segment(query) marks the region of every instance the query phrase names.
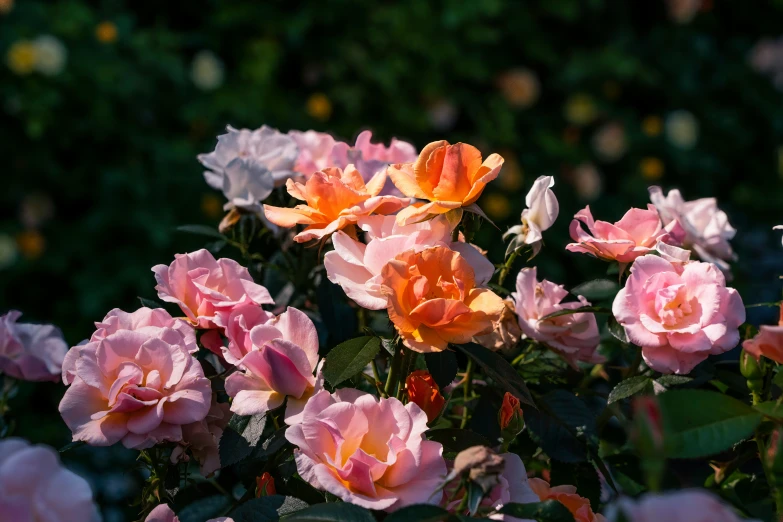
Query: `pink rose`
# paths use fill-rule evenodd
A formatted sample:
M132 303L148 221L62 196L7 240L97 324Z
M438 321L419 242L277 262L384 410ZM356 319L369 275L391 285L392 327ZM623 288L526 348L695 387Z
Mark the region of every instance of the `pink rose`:
M780 317L778 325L773 326L769 325L761 325L758 332L754 337L743 342L743 348L758 360L763 356L778 363L783 363L783 307L780 308Z
M584 297L578 295L578 301L560 303L569 293L561 286L545 280L538 282L536 267L522 269L517 277L516 292L512 294L520 327L525 336L545 344L561 356L574 368L579 360L592 363L602 362L603 358L594 351L600 341L595 315L591 313L576 313L543 319L548 315L561 310L569 310L591 305Z
M22 314L18 311L11 311L0 317L0 373L4 373L13 378L28 381L58 381L63 361L68 349L61 332L58 328L52 325L23 323L16 322Z
M723 503L719 498L704 490L694 489L683 490L661 493L648 493L636 500L625 497L621 498L607 510L608 519L613 522L619 519L620 512L630 522L738 522L745 520L736 514L728 505Z
M175 261L170 265L157 265L152 268L157 282L156 289L161 300L178 304L190 321L199 328L211 328L224 326L223 322L232 309L243 304L254 303L258 305L273 304L273 300L266 288L254 282L247 269L230 259L222 258L217 261L207 249L202 249L195 252L175 255Z
M289 427L286 432L287 440L297 446L295 457L299 475L316 488L330 492L345 501L370 509L392 511L408 505L420 503L438 503L442 495L440 488L447 472L440 443L426 440L424 434L427 429L427 415L414 403L403 404L395 398L381 399L355 389L343 388L332 394L323 390L314 395L305 405L302 423Z
M318 338L315 326L306 314L295 308L289 307L285 312L263 324L253 326L249 333L250 344L235 343L235 352L231 353L239 370L228 377L225 382L226 392L232 399L231 411L240 415L262 414L281 406L288 395L289 403L286 416L299 413L301 404L313 393L316 382L313 374L318 360Z
M381 291L381 273L384 266L398 255L408 250L420 251L433 246L445 246L463 256L474 269L477 286L486 286L494 273L494 265L473 245L463 242L451 240L454 225L449 223L445 216L441 215L433 219L410 225L397 225L395 216L371 216L359 219L358 226L366 231L367 245L355 240L343 232L337 232L332 237L335 250L327 253L323 259L329 280L341 286L348 297L364 308L375 310L387 308L387 298Z
M739 341L738 327L745 321L745 310L740 295L732 288L726 288L724 275L711 263L693 262L678 266L663 258L653 255L638 257L632 266L625 288L620 290L613 303L612 311L631 342L641 347L644 360L652 369L665 373L686 374L711 354L723 353L735 347Z
M109 335L122 330L128 330L145 332L154 337L163 336L169 343L184 346L189 353L196 353L198 349L195 332L192 326L182 319L175 319L163 308L153 309L143 307L131 313L116 309L109 312L101 322L95 322L96 330L88 341L81 345L73 347L66 354L62 366L62 377L64 384L68 385L72 383L76 374L76 362L79 350L88 346L94 348L98 342L104 339Z
M304 132L292 130L288 134L295 142L299 149L299 153L294 170L306 176L309 176L316 172L328 167L337 166L332 158L332 152L336 142L334 138L328 134L310 130ZM344 169L347 164L340 167Z
M663 223L671 232L672 237L681 241L684 247L694 250L701 260L716 264L725 272L730 271L728 261L736 261L736 256L729 242L736 234L736 230L729 223L726 213L718 209L716 198L703 198L691 201L685 201L678 189L670 190L665 198L659 186L651 186L649 190L651 200L659 212Z
M219 452L219 443L223 432L231 418L230 407L229 403L217 403L217 396L213 394L210 408L205 418L199 421L182 426L183 439L173 451L171 457L171 462L174 463L180 460L188 460L187 452L189 451L200 465L201 474L206 477L210 476L221 467Z
M157 332L146 330L119 330L98 341L79 347L73 366L75 375L59 406L60 413L73 434L73 441L81 440L95 446L107 446L121 441L127 448L144 449L163 441L181 441L183 437L182 426L203 420L209 411L212 393L210 383L205 377L199 362L188 352L188 348L172 329L164 328Z
M238 365L243 357L253 349L250 334L251 330L257 325L264 324L275 318L274 314L263 310L260 306L253 304L246 304L233 309L226 320L225 333L228 340L228 345L227 347L220 344L220 349L224 358L229 364Z
M45 521L50 522L98 522L100 519L89 484L84 479L63 467L60 462L58 453L54 449L41 445L30 445L27 441L17 438L0 439L0 519L11 522Z
M372 135L371 131L363 131L358 135L354 147L350 147L347 143L337 142L332 153L336 166L344 168L349 164L354 164L366 182L378 172L393 164L414 162L418 156L418 152L412 144L392 138L389 148L382 143L376 144L371 143ZM380 195L387 195L402 196L402 194L388 178Z
M180 522L180 520L171 508L166 504L160 504L151 511L144 522ZM233 522L233 519L229 517L220 517L208 520L205 522Z
M539 502L539 497L534 493L529 484L525 467L519 456L512 453L504 453L499 455L504 458L504 469L499 477L499 481L482 500L481 506L498 510L506 503L532 503ZM454 513L465 495L465 490L458 491L459 479L455 479L444 488L441 506ZM533 522L501 514L497 514L489 517L494 520L501 520L507 522Z
M570 236L576 242L565 246L568 251L590 254L600 259L628 263L640 256L651 252L659 241L668 240L668 234L664 229L657 211L653 205L649 205L647 210L635 208L630 209L621 220L613 224L603 221L594 221L589 206L577 213L570 226ZM582 227L582 223L586 226L590 233L585 232Z

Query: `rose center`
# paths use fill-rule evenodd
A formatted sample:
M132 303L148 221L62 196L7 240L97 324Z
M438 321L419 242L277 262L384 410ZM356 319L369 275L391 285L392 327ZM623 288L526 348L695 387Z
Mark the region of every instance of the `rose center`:
M692 307L688 299L687 292L684 285L673 285L659 290L656 295L655 304L656 311L663 325L668 326L673 326L677 324L692 312Z

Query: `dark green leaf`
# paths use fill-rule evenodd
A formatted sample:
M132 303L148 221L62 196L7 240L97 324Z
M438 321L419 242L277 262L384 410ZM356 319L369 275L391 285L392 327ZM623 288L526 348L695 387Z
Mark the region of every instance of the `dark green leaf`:
M318 504L297 512L285 518L286 522L375 522L375 518L369 510L352 504L341 502Z
M64 453L69 451L80 447L86 445L86 442L82 441L74 441L67 444L61 448L59 449L59 453Z
M620 400L630 397L639 393L645 392L652 393L652 388L653 382L651 378L644 376L634 376L620 382L613 388L608 397L608 404L611 404Z
M610 315L607 323L607 327L611 335L623 343L628 344L629 342L627 335L623 326L619 324L613 315Z
M178 519L182 522L200 522L221 516L230 505L229 499L223 495L214 495L196 500L190 504L182 508L177 514Z
M176 230L182 232L206 236L222 240L228 239L216 229L208 226L202 225L183 225L177 227Z
M433 378L440 388L444 388L453 382L458 370L457 358L454 352L446 349L445 351L428 353L424 354L424 358L426 363L427 368Z
M744 403L729 396L716 392L692 389L682 389L665 392L658 397L666 433L667 448L670 458L696 458L715 454L730 448L735 444L751 435L761 419L760 413Z
M695 380L690 376L670 374L672 375L664 375L655 380L658 384L667 389L687 384Z
M332 386L336 386L346 380L363 371L367 365L376 357L380 350L381 342L378 337L368 336L363 336L346 341L336 346L328 353L323 369L323 374L325 378Z
M416 504L401 509L394 512L385 518L385 522L408 522L412 521L421 522L445 522L452 516L449 512L443 508L434 505L426 504Z
M524 381L514 368L499 354L477 344L473 343L456 345L456 348L472 358L481 368L484 374L493 380L499 386L506 391L511 393L522 402L535 407L535 403Z
M581 295L589 301L596 301L607 300L613 298L619 290L619 284L615 281L604 279L597 279L580 284L571 290L572 295Z
M358 324L355 308L350 305L346 296L341 287L331 282L323 276L321 281L316 288L316 295L320 314L328 333L328 346L336 345L350 339L357 332Z
M571 485L577 488L579 495L588 499L594 511L598 511L600 503L601 491L601 484L598 473L593 465L589 463L569 464L552 459L550 463L551 465L551 478L550 482L551 486L567 485Z
M544 502L524 504L514 503L508 503L502 506L499 512L516 518L531 519L541 522L574 522L573 516L565 506L556 500L548 500Z
M539 401L539 410L533 410L525 411L525 421L533 438L551 458L571 463L585 461L587 457L586 445L589 437L595 436L595 419L593 414L584 402L572 394L564 390L554 390L541 397Z
M767 401L753 406L755 410L759 411L761 413L765 416L772 418L779 419L783 419L783 404L780 404L776 401Z
M611 313L611 310L608 308L597 306L584 306L579 308L571 309L566 309L554 312L540 319L544 320L555 317L573 314L586 312L595 313Z
M266 422L266 417L263 415L245 416L234 415L231 419L227 428L222 434L219 445L219 450L221 467L226 467L236 463L249 456L258 443L262 436Z
M444 453L457 453L472 446L493 446L492 442L477 433L463 429L452 428L432 430L428 432L428 439L441 443L444 449Z
M274 495L252 499L242 504L229 514L230 518L235 522L273 522L279 520L282 516L290 514L296 514L309 506L303 501L293 497L287 497L280 495Z

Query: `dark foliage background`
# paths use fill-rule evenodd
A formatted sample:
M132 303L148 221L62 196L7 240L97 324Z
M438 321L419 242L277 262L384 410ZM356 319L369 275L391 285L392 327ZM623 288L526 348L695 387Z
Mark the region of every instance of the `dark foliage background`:
M367 127L386 142L394 135L420 147L438 138L475 143L486 153L496 151L508 159L500 179L485 192L481 204L503 230L517 222L527 190L537 175L554 174L562 212L537 263L541 275L570 287L606 271L602 262L565 252L570 216L589 203L598 219L617 220L629 207L646 205L648 184L679 187L687 199L715 195L737 229L735 283L746 303L779 299L780 243L770 227L781 222L783 170L783 97L768 74L753 68L754 45L778 36L783 20L783 2L704 1L690 21L676 20L663 1L633 2L602 0L367 2L336 0L325 2L166 2L0 0L0 51L6 58L0 70L0 155L4 160L0 197L0 311L22 309L26 320L57 323L72 345L91 335L91 323L113 308L136 309L139 296L154 298L152 266L203 245L203 238L175 232L175 226L189 223L218 224L223 197L205 186L195 154L210 151L225 125L328 131L349 142ZM110 520L119 520L137 479L123 451L111 449L96 452L74 452L66 461L93 473ZM14 407L19 413L19 434L61 447L69 437L56 412L62 386L23 387ZM42 35L54 35L68 53L64 65L53 74L25 70L24 44ZM504 253L499 232L485 225L478 241L498 263ZM693 131L697 127L695 146L685 148L673 133ZM769 310L752 309L750 322L768 320ZM674 124L671 114L686 115L685 129ZM208 73L215 59L223 79ZM205 90L204 75L218 85Z

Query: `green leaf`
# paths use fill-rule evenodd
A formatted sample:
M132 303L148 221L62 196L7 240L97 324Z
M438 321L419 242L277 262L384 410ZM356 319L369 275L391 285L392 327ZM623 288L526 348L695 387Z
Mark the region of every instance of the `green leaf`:
M285 522L375 522L375 518L370 511L357 505L341 502L318 504L297 512L285 518Z
M574 295L585 297L589 301L598 301L612 299L616 295L619 290L619 286L617 282L606 279L596 279L581 284L573 288L570 292Z
M293 497L278 495L269 496L252 499L242 504L229 514L230 518L235 522L275 522L285 515L298 513L308 507L307 503L299 499Z
M729 396L710 391L691 389L680 389L666 392L658 396L665 429L668 453L671 458L695 458L712 455L730 448L735 444L750 436L761 421L761 414L746 404Z
M376 357L380 350L381 342L378 337L368 336L363 336L346 341L334 347L327 355L323 370L323 374L326 380L333 386L337 385L359 373Z
M458 369L457 359L455 353L449 350L441 352L424 353L424 358L428 370L437 384L441 389L451 384L456 376Z
M579 313L583 313L587 312L592 313L604 313L611 314L611 309L605 307L595 306L583 306L578 308L572 309L566 309L551 313L544 317L539 320L545 320L551 318Z
M138 298L142 306L145 307L153 309L162 308L163 306L162 304L154 300L149 299L145 298L139 296Z
M753 408L761 413L765 416L772 418L779 419L783 419L783 404L780 404L776 401L767 401L753 406Z
M86 442L82 441L74 441L67 444L58 450L60 454L61 453L64 453L69 451L80 447L86 445Z
M620 382L613 388L608 397L607 403L610 404L637 394L646 391L651 393L653 390L652 386L653 382L651 378L644 376L634 376Z
M584 462L587 458L586 446L589 438L595 435L595 419L593 414L583 401L571 393L564 390L555 390L546 394L539 399L539 409L525 411L525 421L532 437L551 458L569 463Z
M441 443L444 449L444 453L457 453L472 446L493 446L492 442L486 438L470 430L453 428L448 428L444 429L439 429L428 431L428 439Z
M690 382L695 381L693 377L682 375L671 374L669 375L664 375L656 379L655 382L666 389L675 387L690 383Z
M539 522L574 522L573 516L565 506L556 500L548 500L544 502L523 504L515 503L508 503L502 506L499 513L522 519L533 519Z
M196 500L184 507L176 514L180 522L200 522L220 516L230 505L229 499L223 495L214 495Z
M202 225L183 225L177 227L176 230L182 232L193 234L206 236L222 240L228 239L216 229L208 226Z
M455 345L455 347L473 359L481 368L484 374L493 380L499 386L506 391L511 393L522 402L535 407L535 403L524 381L511 364L504 359L501 355L475 343Z
M236 463L247 457L251 454L261 438L266 424L266 419L265 415L244 416L234 415L231 419L227 428L222 435L219 444L219 451L221 467L226 467Z
M405 507L394 512L385 518L385 522L408 522L412 521L421 522L445 522L453 515L443 508L434 505L426 504L417 504Z
M624 344L628 344L629 340L626 334L624 327L617 322L616 318L612 315L610 315L607 324L608 330L610 334Z

